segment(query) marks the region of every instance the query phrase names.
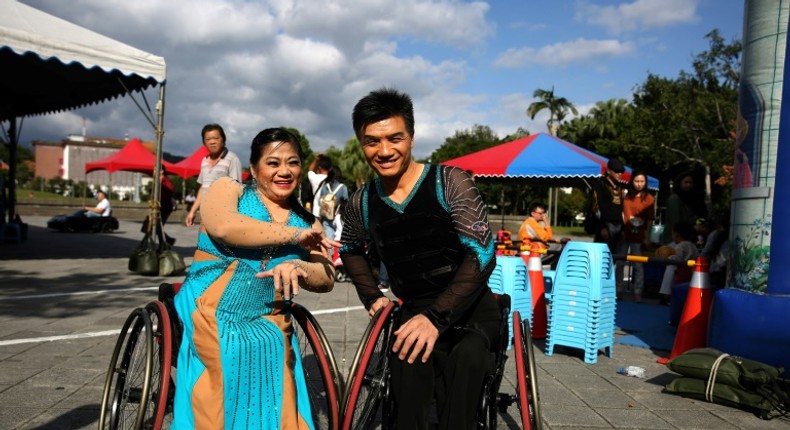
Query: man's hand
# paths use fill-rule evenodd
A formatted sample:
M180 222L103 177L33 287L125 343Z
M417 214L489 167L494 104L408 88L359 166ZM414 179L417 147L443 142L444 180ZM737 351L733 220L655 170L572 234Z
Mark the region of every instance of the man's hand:
M424 349L421 360L424 364L428 359L433 350L436 341L439 335L438 329L434 326L428 318L421 314L413 317L404 324L394 333L396 339L393 345L393 352L398 354L400 360L406 359L408 353L408 363L412 364Z

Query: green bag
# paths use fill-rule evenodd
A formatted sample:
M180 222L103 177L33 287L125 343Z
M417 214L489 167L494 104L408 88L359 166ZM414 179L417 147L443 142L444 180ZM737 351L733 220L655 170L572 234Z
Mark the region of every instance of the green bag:
M722 360L717 369L715 383L727 385L747 390L773 382L783 372L783 368L778 368L764 363L736 356L729 356ZM666 365L669 369L684 376L700 379L707 380L711 372L712 367L716 361L723 353L713 348L696 348L688 351L670 360Z
M159 271L159 258L157 254L156 246L150 235L146 234L139 245L132 252L129 259L128 266L129 270L143 275L152 276L157 275Z
M669 369L684 376L674 380L666 386L665 392L738 408L756 413L760 418L769 419L779 416L787 416L790 405L790 382L781 379L783 368L740 357L727 355L713 348L698 348L687 351L666 363Z
M688 377L680 377L669 383L666 387L666 392L700 400L733 407L755 413L759 416L766 415L775 409L775 404L779 399L771 399L761 394L745 390L732 386L721 384L717 384L713 387L711 400L706 398L706 391L707 381L700 379L696 379Z
M182 256L172 249L165 249L159 253L158 276L175 276L180 275L186 270L186 266Z

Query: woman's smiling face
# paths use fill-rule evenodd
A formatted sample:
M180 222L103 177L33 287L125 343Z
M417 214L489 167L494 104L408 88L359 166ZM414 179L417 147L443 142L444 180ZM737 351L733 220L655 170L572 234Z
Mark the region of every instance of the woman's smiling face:
M280 202L288 199L295 191L298 185L302 170L302 163L296 150L289 142L272 142L264 149L262 157L251 168L251 172L257 183L258 190L268 199L274 202Z

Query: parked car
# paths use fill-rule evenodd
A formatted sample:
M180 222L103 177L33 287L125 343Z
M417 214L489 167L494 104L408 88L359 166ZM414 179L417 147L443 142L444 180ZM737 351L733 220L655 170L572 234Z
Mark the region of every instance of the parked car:
M69 215L58 215L50 219L47 224L47 227L63 232L72 232L87 231L107 233L117 230L119 227L119 221L113 216L101 217L86 217L84 210L79 210Z

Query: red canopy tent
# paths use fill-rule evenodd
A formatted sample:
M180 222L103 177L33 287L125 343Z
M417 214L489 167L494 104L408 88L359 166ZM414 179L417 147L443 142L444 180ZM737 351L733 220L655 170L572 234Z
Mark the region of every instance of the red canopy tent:
M129 171L143 173L153 176L156 158L149 150L145 148L139 139L134 138L119 151L112 155L103 159L92 162L86 163L85 168L86 173L98 170L106 170L110 173L117 171ZM163 160L162 163L170 172L173 164Z
M168 166L168 172L179 176L185 179L199 175L202 159L209 155L209 151L205 146L201 145L193 154L177 163L173 164L172 166Z

